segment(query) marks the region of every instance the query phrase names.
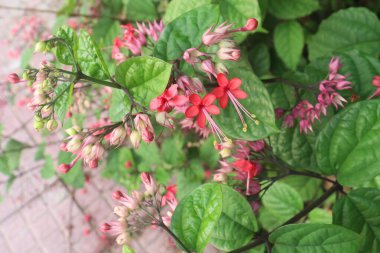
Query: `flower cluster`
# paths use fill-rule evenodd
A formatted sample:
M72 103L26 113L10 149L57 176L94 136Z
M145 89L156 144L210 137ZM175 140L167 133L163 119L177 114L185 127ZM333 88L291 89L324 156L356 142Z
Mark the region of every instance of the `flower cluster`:
M127 57L121 52L121 48L125 47L129 50L135 55L141 55L142 51L142 47L157 42L160 35L164 28L162 20L158 21L148 22L148 24L142 23L137 22L135 27L130 23L121 26L123 30L123 36L115 38L113 47L112 52L112 58L120 62L124 61Z
M375 92L367 99L370 99L374 97L380 96L380 76L374 76L372 83L376 88Z
M118 202L121 205L114 207L114 212L118 217L117 222L105 223L101 226L101 230L116 237L116 242L121 245L128 241L132 233L141 229L147 226L157 227L168 226L170 223L171 217L177 205L177 201L174 194L173 189L168 187L168 191L165 194L161 192L162 186L157 184L157 183L148 172L141 173L141 178L145 188L145 192L133 191L130 195L123 193L120 191L115 191L112 196L114 200ZM160 214L166 204L170 210L164 215Z
M328 78L320 82L319 87L320 92L317 97L318 102L314 105L307 100L303 100L294 107L291 111L291 113L286 116L284 120L284 127L293 127L295 119L299 119L299 124L300 132L306 133L309 131L313 131L312 125L315 121L315 119L319 120L322 115L327 115L327 110L329 106L334 105L337 110L339 107L343 107L343 103L347 101L336 91L343 90L351 89L350 82L346 80L346 76L338 74L338 71L341 66L339 58L332 58L329 65L329 71Z

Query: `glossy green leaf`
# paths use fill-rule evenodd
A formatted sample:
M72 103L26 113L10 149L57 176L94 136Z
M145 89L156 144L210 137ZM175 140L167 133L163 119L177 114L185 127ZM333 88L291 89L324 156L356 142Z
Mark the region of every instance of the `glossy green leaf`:
M103 80L109 79L110 75L107 68L100 50L98 46L92 37L86 31L82 30L80 32L78 48L77 53L77 60L82 72L87 75L91 77Z
M199 160L195 159L189 161L189 167L181 168L178 173L177 180L176 185L177 183L177 191L176 195L179 200L183 199L186 196L202 184L202 180L204 179L204 170L202 165Z
M251 241L255 232L259 229L252 209L246 199L242 197L242 195L230 187L225 185L221 185L223 200L222 198L223 203L222 212L218 222L211 237L211 242L215 247L224 251L228 251L236 249L245 245Z
M168 83L171 72L172 65L165 62L157 58L144 56L127 59L116 68L116 79L118 83L129 89L130 92L134 99L143 105L149 107L149 104L152 99L160 95L164 90Z
M319 4L317 0L271 0L269 1L268 2L268 10L270 13L278 18L283 19L292 19L299 18L305 16L306 16L319 9Z
M269 74L270 70L270 56L268 46L264 43L259 43L261 44L254 45L252 49L248 52L249 60L249 61L254 72L257 76L261 78L262 77Z
M322 182L322 180L314 178L307 176L296 175L292 175L287 177L279 181L289 185L293 188L299 193L302 198L303 202L309 201L316 198Z
M180 238L180 239L189 250L202 253L209 241L222 212L223 201L222 200L223 196L221 186L217 184L204 184L196 189L189 195L182 200L176 208L171 220L171 228L175 235Z
M233 23L235 28L239 28L244 26L249 18L254 18L258 21L258 25L261 26L262 24L261 13L259 4L257 0L220 0L219 3L220 8L220 12L223 18L229 23ZM249 34L245 33L240 33L236 34L236 41L242 41Z
M297 224L293 225L289 225L279 228L270 235L269 239L274 245L272 253L335 253L339 252L350 253L358 253L361 242L360 236L356 233L340 226L327 224Z
M281 23L277 25L274 31L274 46L276 51L280 58L285 64L289 69L295 70L300 62L301 56L303 50L304 42L304 38L302 26L296 21L291 21L287 22Z
M45 157L45 163L40 172L43 179L48 179L54 176L55 174L55 169L53 160L50 154Z
M110 107L109 112L109 116L111 121L116 122L121 121L125 115L129 112L130 108L130 104L128 98L123 90L118 89L114 88L116 89L112 89L112 94Z
M74 61L73 57L77 60L77 53L79 42L78 38L75 31L70 27L66 25L61 27L60 27L56 33L56 37L63 39L66 43L73 51L73 55L74 56L71 55L69 50L65 44L60 42L57 46L56 49L56 56L59 62L60 62L67 65L74 65Z
M201 45L202 36L205 31L214 24L218 23L220 14L218 6L214 5L205 5L207 6L202 6L185 13L174 20L166 26L155 47L153 55L166 61L171 61L181 57L187 48L197 47Z
M184 151L184 136L180 134L177 134L173 136L164 140L161 146L161 154L162 152L161 158L168 164L172 166L179 166L183 165L186 160L186 155Z
M274 110L268 93L261 81L254 75L250 66L243 58L238 62L226 64L229 70L229 78L237 77L242 80L242 84L241 89L248 94L247 98L239 101L249 112L255 114L259 122L258 126L246 116L244 116L246 124L248 125L246 133L243 130L243 126L234 106L230 101L229 104L226 108L222 110L220 115L215 116L214 119L222 130L229 138L249 140L259 140L278 132L275 122Z
M315 208L308 214L308 218L307 222L309 223L320 224L331 224L332 222L332 215L331 211L327 211L326 209L319 208Z
M350 8L339 11L333 14L321 23L317 33L308 41L309 53L309 57L311 60L323 56L331 56L333 52L338 51L344 52L352 49L356 49L362 52L376 55L380 53L380 24L379 20L375 14L366 8L358 7L360 8Z
M154 1L152 0L124 0L124 3L128 19L128 20L139 21L153 20L157 18L156 7L155 9Z
M160 150L155 142L148 144L144 142L142 142L138 150L133 150L137 157L136 156L137 167L140 172L147 171L152 171L152 169L156 169L162 165L162 159L160 151Z
M218 166L218 162L220 159L220 157L218 153L215 149L214 147L214 143L215 139L214 138L210 136L208 139L203 142L199 148L199 158L201 162L202 162L210 168L214 168Z
M291 109L296 103L296 96L295 89L292 87L288 85L280 83L271 83L266 85L266 87L270 95L272 103L274 108Z
M165 14L163 18L164 23L167 24L169 23L181 15L191 10L201 6L211 4L213 0L172 0L169 4L166 10Z
M14 170L18 169L20 162L21 155L22 151L25 147L25 144L22 143L14 139L10 139L5 146L2 153L0 153L0 172L6 175L10 176Z
M380 107L379 100L366 101L359 102L347 108L332 118L331 122L321 131L318 137L316 145L316 156L319 168L324 174L330 175L335 174L339 182L344 185L351 186L357 186L380 174L379 168L380 164L380 138L377 137L380 135Z
M56 101L54 104L54 109L55 113L60 121L63 123L67 112L72 100L72 96L74 85L75 84L66 83L62 83L54 90Z
M380 251L380 208L379 210L380 202L380 190L373 188L360 188L350 192L335 204L333 212L333 220L334 224L341 225L360 234L364 242L359 252L372 253L376 253Z

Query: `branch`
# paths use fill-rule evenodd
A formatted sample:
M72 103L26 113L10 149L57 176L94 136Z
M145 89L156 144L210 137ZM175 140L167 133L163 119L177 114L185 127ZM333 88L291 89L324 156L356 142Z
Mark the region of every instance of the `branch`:
M281 225L280 227L283 226L295 223L296 222L308 214L308 213L321 204L334 193L339 190L341 190L342 186L337 183L336 183L329 189L320 197L302 210L297 214ZM262 237L259 237L259 238L247 245L237 249L229 252L230 253L242 253L246 251L262 244L265 243L267 236L266 238Z
M188 253L190 253L192 252L188 249L186 247L178 237L164 224L161 221L159 225L159 226L165 230L179 245L180 243L180 245L183 249L185 251Z

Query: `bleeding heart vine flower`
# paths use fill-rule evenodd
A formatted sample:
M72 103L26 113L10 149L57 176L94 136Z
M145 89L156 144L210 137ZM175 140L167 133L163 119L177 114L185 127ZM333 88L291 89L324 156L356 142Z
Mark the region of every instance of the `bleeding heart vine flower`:
M219 73L217 77L218 87L214 89L213 93L218 99L220 105L223 109L227 107L229 100L230 100L236 110L243 125L243 131L246 132L247 130L247 125L241 112L242 112L258 126L259 122L256 118L256 116L248 111L238 100L240 99L244 99L248 96L244 91L240 89L242 83L241 79L237 78L233 78L229 81L223 73Z
M152 110L156 110L159 112L171 112L175 106L182 106L186 104L188 102L188 98L186 96L178 94L178 86L179 85L175 84L170 86L170 88L166 89L161 95L156 98L153 99L150 103L150 109Z

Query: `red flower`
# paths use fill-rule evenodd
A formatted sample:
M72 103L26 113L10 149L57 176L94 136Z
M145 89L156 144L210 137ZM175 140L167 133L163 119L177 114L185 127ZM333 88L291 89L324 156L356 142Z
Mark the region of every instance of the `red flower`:
M201 100L200 96L196 94L192 94L189 98L190 101L193 105L187 108L185 114L187 118L193 118L197 116L198 116L197 121L198 124L200 128L204 128L205 124L206 124L206 120L210 121L211 117L210 114L214 115L218 115L220 112L219 108L215 105L212 103L214 103L216 99L215 95L211 94L206 94Z
M166 187L166 193L162 198L161 203L162 201L161 205L164 206L168 201L172 201L177 199L176 198L175 195L177 190L176 189L176 185L174 184L175 185L170 185Z
M230 93L237 99L243 99L247 97L247 95L244 91L240 89L240 87L242 83L241 79L237 78L233 78L230 80L228 80L224 73L219 73L217 77L217 80L219 87L215 88L213 92L212 93L219 99L219 103L221 107L221 108L225 108L228 104L229 98L229 93Z
M237 169L242 172L244 172L248 173L248 177L251 178L255 177L257 175L258 171L257 166L249 161L247 160L238 160L234 162L233 161L233 166Z
M181 106L185 104L188 100L186 96L182 95L178 95L178 85L172 85L172 86L164 91L161 95L156 98L153 99L150 103L150 109L152 110L156 110L160 112L171 112L175 106Z

